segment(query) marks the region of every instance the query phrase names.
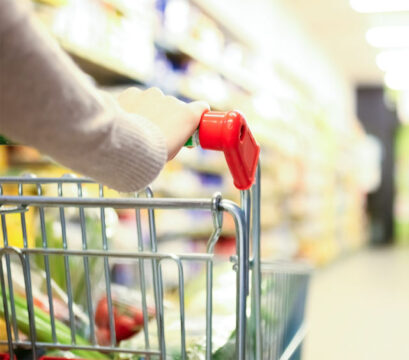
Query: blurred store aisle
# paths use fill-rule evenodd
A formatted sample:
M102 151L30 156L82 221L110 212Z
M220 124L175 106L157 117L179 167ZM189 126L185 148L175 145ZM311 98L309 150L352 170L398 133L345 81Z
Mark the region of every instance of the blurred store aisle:
M304 360L364 360L391 359L398 360L409 359L409 248L384 248L382 249L367 249L340 261L316 274L312 283L307 314L309 326L309 333L304 349Z

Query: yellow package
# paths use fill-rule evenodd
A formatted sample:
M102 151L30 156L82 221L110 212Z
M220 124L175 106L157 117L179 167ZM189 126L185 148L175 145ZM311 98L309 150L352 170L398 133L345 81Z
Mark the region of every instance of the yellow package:
M28 247L35 247L35 241L36 232L35 219L36 211L32 206L22 216L21 213L8 213L3 216L0 221L0 247L4 246L3 228L5 227L9 246L24 247L22 226L22 221L25 222L26 228L26 235ZM5 184L3 187L3 193L6 195L11 195L15 196L18 195L18 190L17 186L9 184ZM5 224L2 222L5 221Z
M3 318L0 318L0 340L8 340L6 329L6 324ZM8 351L8 346L6 345L0 345L0 353L7 353Z
M20 213L12 213L10 214L6 214L4 218L6 227L8 243L9 246L24 247L22 225L22 217ZM26 235L28 247L35 247L35 228L34 224L35 214L35 208L29 208L29 210L23 214L23 218L25 218L26 230ZM4 246L3 230L1 228L0 233L0 247Z

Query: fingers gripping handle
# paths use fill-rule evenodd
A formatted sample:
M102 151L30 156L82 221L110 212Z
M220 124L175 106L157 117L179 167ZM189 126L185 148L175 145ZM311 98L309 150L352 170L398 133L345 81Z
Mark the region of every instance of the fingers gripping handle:
M199 141L202 148L212 150L223 151L229 168L233 178L235 187L243 191L250 188L254 181L260 149L253 136L249 128L243 115L237 111L221 112L207 111L202 116L198 133Z

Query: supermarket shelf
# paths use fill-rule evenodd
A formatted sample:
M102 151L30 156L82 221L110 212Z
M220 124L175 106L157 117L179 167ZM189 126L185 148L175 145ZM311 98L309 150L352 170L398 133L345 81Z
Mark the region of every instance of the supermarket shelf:
M85 72L90 75L101 84L108 85L128 84L132 82L144 85L149 81L148 77L124 66L117 60L106 57L103 57L95 53L90 52L64 40L59 40L61 46L74 60L82 69ZM193 101L198 100L203 100L203 98L192 93L186 86L182 86L177 92L176 96L182 97ZM222 110L229 107L219 103L209 102L209 104L213 110Z
M147 74L140 73L122 63L120 60L110 57L103 53L85 49L65 39L59 38L57 40L65 51L73 57L83 70L104 83L113 83L117 84L121 82L127 82L132 81L140 83L145 83L148 79Z
M185 99L189 99L193 101L207 101L207 102L213 111L222 111L230 109L230 108L229 104L226 104L218 102L214 102L209 100L204 97L197 94L194 94L186 85L182 85L177 91L176 97L180 96L184 98Z
M158 47L162 48L170 52L178 51L203 65L221 75L230 82L239 87L250 94L255 92L259 87L253 76L243 68L232 68L225 65L217 60L212 59L202 51L199 50L192 40L186 39L182 41L178 41L170 39L161 39L156 42Z
M254 77L248 72L243 69L236 69L230 68L217 61L212 60L208 58L202 53L197 50L192 43L186 42L182 42L177 45L180 50L193 59L203 64L213 70L217 72L231 82L240 87L244 90L252 93L256 91L258 87L257 83L254 81Z
M222 30L235 40L236 40L250 49L254 47L253 42L248 37L245 32L243 32L234 24L230 21L229 17L222 12L218 11L213 5L206 0L190 0L193 4L197 6L201 11L212 19L220 26Z
M116 59L101 55L95 52L91 52L67 41L59 39L59 42L62 47L76 62L83 70L85 72L90 75L100 83L107 85L134 82L140 84L145 84L149 81L149 77L145 74L139 73L128 67L124 66L121 62ZM203 97L196 95L185 86L181 86L176 95L193 101L198 100L203 100ZM213 110L223 110L229 108L228 104L217 103L209 101L209 104Z

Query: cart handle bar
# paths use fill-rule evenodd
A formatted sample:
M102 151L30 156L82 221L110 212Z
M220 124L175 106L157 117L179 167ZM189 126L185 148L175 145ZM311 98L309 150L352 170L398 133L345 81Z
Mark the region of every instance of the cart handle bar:
M243 115L238 111L219 112L213 111L205 111L201 118L199 128L186 145L191 147L199 144L204 149L220 151L224 152L225 158L233 179L235 187L241 190L246 190L250 188L254 182L257 165L260 149L251 132Z

